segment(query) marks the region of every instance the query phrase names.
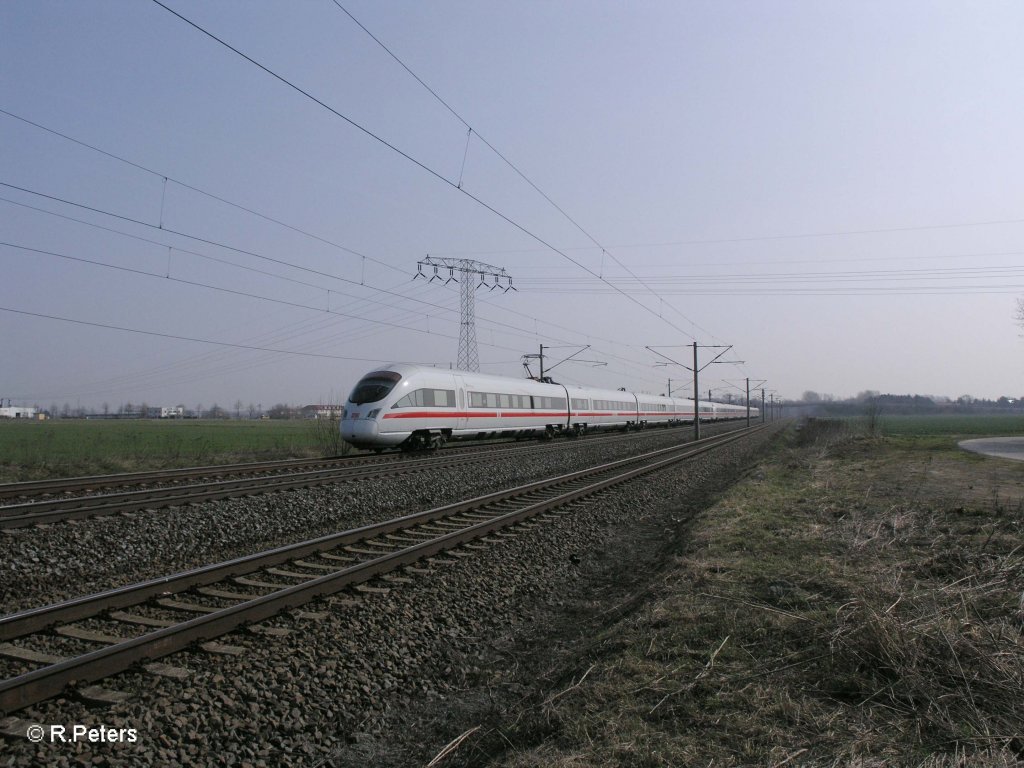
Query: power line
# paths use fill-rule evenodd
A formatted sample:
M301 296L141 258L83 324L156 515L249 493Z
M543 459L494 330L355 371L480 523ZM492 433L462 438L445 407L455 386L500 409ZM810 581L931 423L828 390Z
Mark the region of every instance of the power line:
M331 274L210 239L201 237L182 231L159 227L153 224L120 214L0 181L0 185L15 190L124 221L151 229L185 238L263 260L272 263L358 286L454 314L456 310L410 296ZM126 236L166 247L167 243L162 243L78 219L13 201L7 201L20 206ZM494 320L484 320L490 324L504 327L517 331L522 330L517 326ZM219 262L216 258L191 251L187 252ZM253 268L231 262L224 262L245 270ZM538 319L510 310L519 315L538 321ZM572 329L565 328L571 332L578 333ZM289 280L282 275L281 279ZM365 301L373 301L369 299L361 299Z
M966 253L922 255L851 256L847 257L819 257L799 259L773 259L739 260L717 259L712 262L687 262L689 268L722 267L739 267L747 265L757 265L760 269L767 265L777 266L797 264L832 264L878 262L930 261L959 259L974 259L986 257L996 258L1023 255L1021 250ZM670 262L648 262L642 266L647 269L674 268L680 266L678 261ZM569 269L568 267L557 265L532 267L537 271Z
M19 244L0 241L0 245L18 249L138 275L216 291L228 294L270 302L286 306L331 314L359 321L363 321L408 331L453 339L458 337L440 333L433 333L420 328L338 311L256 294L248 292L150 272L129 267L121 266L56 252L33 248ZM486 345L517 353L517 349L491 344Z
M109 211L0 181L0 185L22 192L67 205L114 218L161 232L171 234L277 264L355 285L454 314L457 310L390 290L366 284L359 284L352 280L323 272L209 239L196 236L183 231L160 228L153 224ZM14 201L6 201L32 210L66 219L89 226L165 247L170 247L164 243L152 240L97 224ZM495 320L483 320L488 324L510 329L519 335L523 335L521 327ZM558 324L545 322L545 327L556 327L574 333L585 334ZM507 308L499 308L512 313L530 319L539 324L539 319ZM263 274L272 275L246 266L224 261L224 263ZM176 249L216 261L220 260L195 252ZM633 365L639 364L616 355L611 355ZM568 340L549 336L552 340L564 342ZM605 339L607 343L617 344L619 343ZM292 280L281 275L280 279ZM366 302L372 299L361 299Z
M156 273L51 251L0 241L1 245L40 254L146 277L154 278L161 281L169 281L193 287L198 287L238 296L274 303L289 307L309 310L319 314L323 313L365 323L435 336L441 338L454 339L458 337L407 324L352 314L238 290ZM515 353L519 353L522 349L498 344L493 342L479 342L488 347ZM635 361L631 361L608 352L609 357L614 357L632 366L643 365ZM344 339L349 342L358 339L350 334ZM631 375L641 375L634 367ZM420 314L409 311L412 315Z
M0 108L0 113L130 166L164 179L168 179L182 187L195 191L210 198L265 219L307 236L400 272L404 271L386 262L332 242L318 235L305 231L287 223L179 180L57 130ZM144 226L260 258L265 258L261 255L152 224L24 188L0 182L4 186L14 189ZM454 313L456 310L360 282L306 268L299 265L279 260L272 261L287 266L403 298L411 301ZM165 243L154 241L124 232L4 198L6 202L90 226L166 247ZM515 329L512 325L483 318L483 322ZM507 308L503 310L536 321L535 317ZM271 275L244 265L233 264L238 268ZM212 257L192 251L184 251L204 258L220 261ZM555 324L548 324L574 333L578 331ZM277 276L281 279L309 285L283 276Z
M350 298L358 302L365 302L395 309L395 304L358 296L334 289L328 289L323 286L270 272L228 260L154 240L120 230L41 208L0 196L0 201L41 213L139 241L171 249L175 252L194 256L206 260L313 289ZM357 283L341 278L336 278L375 291L414 301L419 301L413 297L363 283ZM451 311L456 311L430 302L420 302L436 309ZM231 248L229 245L205 241L218 247ZM285 262L278 262L299 269L303 267ZM192 238L192 236L176 232L176 235ZM116 216L103 210L104 215ZM77 204L65 201L72 206Z
M4 186L9 188L139 225L256 258L283 266L296 269L336 280L425 305L432 308L452 312L452 309L395 292L299 265L252 251L235 247L224 243L200 237L181 231L163 228L140 220L11 184L0 182L0 186ZM166 243L162 243L78 219L13 201L7 201L33 210L71 220L86 225L166 247L170 247ZM176 248L177 250L244 269L306 285L312 285L281 276L275 275L192 251ZM320 286L312 286L320 290L327 290ZM362 301L374 301L362 297Z
M469 198L496 216L547 248L573 263L581 269L600 279L600 275L549 243L541 237L448 178L337 110L279 74L275 72L186 17L171 9L158 0L151 0L156 4L190 26L244 59L285 85L297 92L366 135L399 155L431 175ZM631 302L653 315L688 337L693 338L691 334L673 323L634 297L612 286L614 290Z
M967 280L991 277L1009 277L1017 275L1024 271L1024 265L1011 265L1007 266L961 267L915 269L843 271L785 272L773 273L769 272L675 275L659 275L656 279L663 284L681 283L685 285L700 284L736 283L823 282L876 282L910 280ZM520 280L520 284L539 286L580 284L578 278L533 278L527 277ZM630 279L616 277L615 282L622 284L629 291Z
M956 295L977 295L1018 293L1024 287L1024 283L1011 285L939 286L906 287L900 286L888 288L883 286L869 287L859 290L842 287L800 289L796 288L760 289L744 288L724 289L688 290L680 289L667 292L673 295L700 296L868 296L931 295L943 296ZM532 292L563 295L600 295L611 293L606 289L596 287L575 290L557 289L538 289Z
M146 222L17 186L0 182L2 186L123 220L135 224L258 258L264 258L279 264L398 297L453 313L457 310L423 301L417 298L342 277L309 269L300 265L263 256L255 253ZM356 255L365 255L346 247L336 244L322 237L174 178L57 130L0 108L0 113L108 157L164 179L168 179L182 187L195 191L205 196L252 214ZM6 202L97 228L166 247L166 243L154 241L115 229L7 199ZM584 333L555 322L544 321L545 328L555 328L615 345L621 343ZM270 276L274 275L253 268L175 247L177 250ZM540 323L540 319L505 306L494 306L499 310ZM520 327L481 317L482 322L516 330ZM370 260L400 272L404 271L373 257L365 256ZM611 354L611 355L633 366L639 363ZM308 285L282 275L277 278ZM552 341L566 342L570 340L549 336Z
M0 113L71 142L133 167L230 206L278 225L353 255L399 272L404 271L379 259L362 253L346 246L335 243L323 237L304 230L263 213L237 203L172 177L164 173L147 167L63 133L0 108Z
M618 244L607 247L618 249L674 247L679 246L744 243L836 237L873 234L886 234L964 228L1024 224L1024 219L1003 219L986 221L903 226L898 227L852 230L843 230L808 233L750 236L710 239L699 239L642 243ZM475 255L489 256L506 255L520 253L541 252L545 249L504 249L492 251L474 251ZM449 256L456 257L462 255L462 251L434 251L439 256ZM562 247L566 251L581 250L594 250L601 246ZM932 258L930 257L911 257L915 258Z
M525 182L540 195L580 232L631 275L637 278L652 295L661 299L658 293L634 274L632 270L606 249L593 235L571 216L535 183L517 166L475 129L392 51L360 22L337 0L332 1L340 9L386 52L470 131L470 135L475 133L479 139ZM680 311L670 305L670 308L691 324L712 336L707 330L702 328ZM458 187L461 191L461 178ZM600 274L598 279L604 279Z
M279 357L271 353L258 353L254 355L247 351L215 349L168 361L165 353L161 353L162 363L154 367L81 383L82 390L72 393L45 393L37 396L42 399L54 397L103 395L113 391L158 386L174 386L261 366L271 360L278 361ZM331 318L306 318L300 321L288 324L285 328L243 339L254 344L259 340L262 345L287 341L305 333L301 328L326 321L331 322ZM214 359L219 364L213 368L195 370ZM246 360L228 359L231 355L247 355Z
M218 346L300 356L350 361L381 363L394 361L371 358L355 357L272 348L191 337L125 327L33 312L6 307L0 307L0 311L26 316L64 322L73 324L132 333L169 339L214 345Z

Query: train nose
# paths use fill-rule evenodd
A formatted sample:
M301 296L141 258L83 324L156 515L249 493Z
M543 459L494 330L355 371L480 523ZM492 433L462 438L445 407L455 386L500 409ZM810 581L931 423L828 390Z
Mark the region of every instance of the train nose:
M357 447L363 447L374 444L379 435L379 426L375 418L368 418L368 412L347 411L340 424L341 435L343 439Z

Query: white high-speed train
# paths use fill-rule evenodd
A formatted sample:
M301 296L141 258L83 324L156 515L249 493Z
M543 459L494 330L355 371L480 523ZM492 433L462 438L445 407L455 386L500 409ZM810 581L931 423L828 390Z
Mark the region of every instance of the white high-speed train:
M356 447L380 450L395 447L410 450L441 447L447 440L529 436L580 435L590 430L612 428L629 429L658 424L668 425L692 421L695 417L694 400L606 390L410 365L394 365L366 374L354 388L345 406L340 424L341 438ZM744 418L748 414L745 406L699 401L698 408L700 422ZM757 409L750 408L751 416L758 415Z

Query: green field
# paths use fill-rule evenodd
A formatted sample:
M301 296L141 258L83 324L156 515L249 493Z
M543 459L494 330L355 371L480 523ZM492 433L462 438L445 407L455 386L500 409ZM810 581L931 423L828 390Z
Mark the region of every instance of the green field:
M239 421L173 420L51 420L47 421L0 421L0 482L173 467L314 456L334 453L317 434L317 422L294 420Z
M883 435L895 437L962 436L1005 436L1024 435L1024 415L973 415L969 414L906 416L899 415L887 416L883 412L879 419L880 430Z

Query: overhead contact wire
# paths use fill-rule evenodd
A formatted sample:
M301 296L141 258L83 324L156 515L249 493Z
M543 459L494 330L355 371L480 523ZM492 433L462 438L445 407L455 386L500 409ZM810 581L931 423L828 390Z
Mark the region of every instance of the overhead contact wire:
M285 85L299 93L369 137L396 153L424 171L466 196L496 216L553 252L558 254L593 276L599 277L596 273L519 223L437 171L417 159L324 102L189 19L170 8L159 0L151 0L156 4L190 26L241 57ZM614 286L611 287L631 302L657 317L657 313L639 300ZM666 319L661 318L670 326L688 337L693 338L690 333Z

